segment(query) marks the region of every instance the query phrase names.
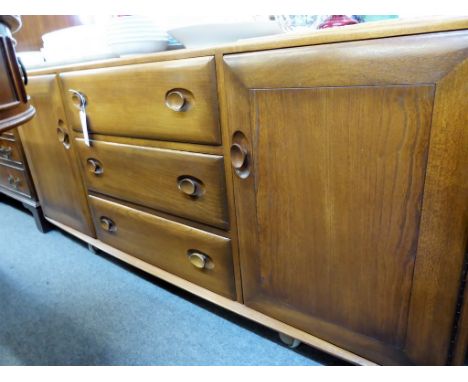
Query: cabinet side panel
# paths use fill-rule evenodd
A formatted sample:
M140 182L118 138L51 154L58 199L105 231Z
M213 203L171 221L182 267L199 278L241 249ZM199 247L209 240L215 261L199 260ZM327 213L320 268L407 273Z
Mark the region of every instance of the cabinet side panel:
M57 128L61 127L65 132L69 131L66 125L66 120L59 89L55 75L32 77L28 86L28 91L31 96L31 103L37 108L37 115L26 125L19 128L20 135L43 210L45 216L66 225L90 236L95 237L94 229L92 224L83 183L79 172L78 165L73 154L74 147L71 138L69 147L65 147L59 140L57 134Z

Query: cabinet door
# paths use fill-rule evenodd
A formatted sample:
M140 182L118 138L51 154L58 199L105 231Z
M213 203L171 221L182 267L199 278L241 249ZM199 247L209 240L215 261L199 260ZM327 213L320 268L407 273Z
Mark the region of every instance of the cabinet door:
M28 89L31 97L31 102L37 110L35 118L19 129L21 138L41 204L45 216L91 236L95 236L88 207L86 195L75 154L74 142L70 137L57 79L54 75L45 75L31 78Z
M467 222L467 147L466 88L468 33L463 31L313 46L225 56L224 65L228 125L231 136L231 160L233 167L244 300L248 306L379 363L390 364L430 363L441 364L447 362L466 242Z

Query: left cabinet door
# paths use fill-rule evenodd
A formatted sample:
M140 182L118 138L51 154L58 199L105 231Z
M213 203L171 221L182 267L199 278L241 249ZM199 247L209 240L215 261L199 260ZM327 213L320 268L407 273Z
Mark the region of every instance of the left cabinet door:
M65 112L63 106L57 79L55 75L45 75L31 78L28 87L31 98L31 102L37 110L37 116L26 125L19 128L20 135L43 210L46 217L68 226L94 238L95 234L88 206L86 192L76 160L74 143L69 133Z

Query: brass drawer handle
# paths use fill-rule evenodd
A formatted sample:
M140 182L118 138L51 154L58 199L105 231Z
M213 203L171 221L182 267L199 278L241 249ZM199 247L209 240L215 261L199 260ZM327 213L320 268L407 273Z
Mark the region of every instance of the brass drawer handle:
M102 229L108 232L114 232L118 229L117 228L114 222L110 218L103 216L101 216L99 220L101 225Z
M0 149L0 156L4 158L5 159L11 159L12 152L12 148L10 147L1 146Z
M202 192L202 185L200 181L194 178L187 177L183 177L178 179L178 187L181 192L189 196L199 196Z
M200 252L193 250L194 251L189 251L187 255L191 264L196 268L199 269L211 269L214 267L210 257Z
M9 175L8 178L8 182L10 186L14 189L18 189L19 184L20 186L21 180L21 179L17 177L12 176L14 175Z
M92 174L96 175L100 175L104 172L102 164L99 160L93 158L89 158L88 160L87 158L87 165L88 169Z

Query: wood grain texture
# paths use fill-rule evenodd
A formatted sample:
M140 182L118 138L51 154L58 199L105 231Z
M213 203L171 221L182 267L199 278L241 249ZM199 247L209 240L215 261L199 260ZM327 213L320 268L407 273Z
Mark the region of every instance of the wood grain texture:
M56 77L54 75L31 78L28 90L31 95L31 101L36 107L38 112L35 118L26 125L19 128L20 135L43 210L46 216L69 226L90 236L94 236L94 231L87 203L85 190L74 154L74 144L67 150L57 138L57 129L61 120L60 126L68 131L67 122Z
M468 31L456 31L458 32L429 34L404 37L404 44L401 37L312 46L225 56L225 62L235 73L240 82L247 88L264 88L337 86L382 85L432 83L443 77L467 55ZM294 62L294 71L289 65Z
M464 61L459 64L456 69L437 84L432 130L419 240L416 260L413 291L412 295L407 348L412 357L419 363L432 365L445 363L448 355L451 332L454 321L455 309L468 239L468 116L467 112L468 86L468 53Z
M226 189L224 177L223 157L196 153L120 144L98 141L93 141L90 149L79 138L77 142L79 148L83 170L89 189L121 199L200 222L226 229L229 223L226 202ZM198 179L202 185L202 193L196 197L186 195L178 189L178 180L184 177ZM86 166L89 158L96 159L102 163L103 173L99 175L92 174Z
M245 304L336 343L358 351L379 362L391 363L389 352L401 363L406 363L403 357L388 349L402 347L404 341L421 201L429 134L433 86L416 87L390 87L328 88L304 90L275 90L255 91L253 96L254 146L257 240L255 250L241 254ZM242 230L253 228L244 220Z
M256 123L254 141L259 266L255 291L245 290L246 300L258 290L309 314L395 346L401 346L404 340L418 227L429 135L433 86L411 87L326 88L309 90L256 91L254 97Z
M237 297L237 301L243 302L242 280L239 250L238 232L236 211L234 195L233 178L233 171L229 160L224 160L226 184L226 194L229 213L229 231L230 235L236 285ZM215 56L216 63L218 96L220 108L220 124L223 144L221 148L224 158L229 158L230 148L228 142L230 142L230 131L228 125L227 107L225 93L225 81L223 57L220 53Z
M90 202L93 210L98 238L103 241L150 264L154 265L231 299L236 299L232 259L230 249L230 239L219 236L134 209L105 200L90 196ZM191 264L187 255L191 251L197 251L209 256L213 269L197 269ZM101 227L99 220L102 216L111 219L115 225L115 232L108 232Z
M67 91L72 88L86 95L89 130L93 133L131 137L211 144L220 144L220 136L216 90L216 77L213 57L203 57L191 59L138 65L133 66L67 73L59 75L63 83L64 95L73 128L77 131L81 131L78 111L72 101L72 94ZM173 89L182 89L188 92L186 111L175 112L166 106L166 94Z
M246 137L244 144L250 156L250 176L242 179L234 176L234 185L244 297L247 305L381 363L388 364L425 363L442 365L446 362L455 307L453 297L458 293L461 248L466 246L466 225L462 234L466 197L461 197L466 178L461 146L467 146L459 130L444 129L453 102L457 111L455 120L467 117L461 105L466 98L466 88L438 87L453 75L462 83L466 75L459 72L467 53L466 31L383 39L363 42L360 49L331 52L331 47L323 46L225 56L224 76L228 122L232 143L240 132ZM439 197L447 202L453 199L458 207L455 220L445 226L454 211L447 204L432 200L426 208L432 218L439 243L447 243L447 233L453 223L456 227L449 238L455 249L449 263L445 265L443 244L437 244L433 254L428 256L418 248L422 199L426 188L425 178L429 141L437 159L434 182L447 171L456 196L440 193ZM437 130L452 143L444 148L432 147L433 132L430 140L434 88L444 98L444 122L437 120L437 102L434 106ZM381 97L378 88L408 92L399 96ZM335 97L311 95L320 90L335 89ZM368 89L372 96L361 98L359 89ZM395 65L381 62L383 52ZM328 111L329 119L320 120L321 111ZM453 148L455 155L448 161L443 159ZM349 70L339 71L344 60ZM428 225L426 241L433 234ZM416 260L425 265L413 268ZM434 201L435 215L430 212ZM441 52L448 52L448 61Z

